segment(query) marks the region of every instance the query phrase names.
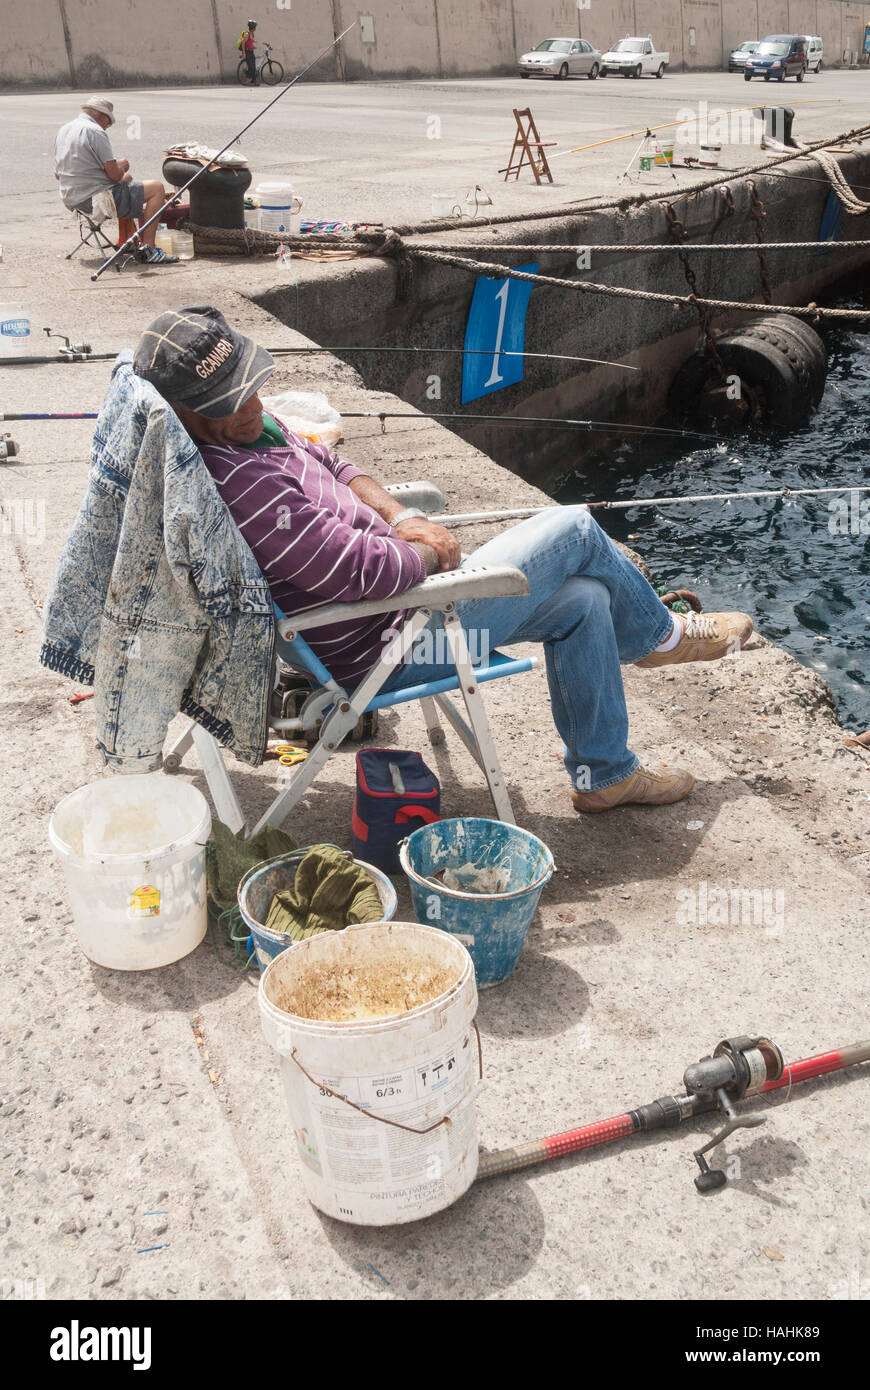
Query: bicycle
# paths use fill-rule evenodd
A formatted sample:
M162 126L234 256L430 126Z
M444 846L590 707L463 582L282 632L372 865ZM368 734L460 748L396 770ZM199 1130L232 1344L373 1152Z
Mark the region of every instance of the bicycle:
M253 84L250 75L246 59L242 58L237 67L237 80L244 86L254 85L258 77L266 85L274 85L282 81L284 77L284 68L278 61L271 58L271 45L264 44L265 52L257 59L255 65L256 75Z

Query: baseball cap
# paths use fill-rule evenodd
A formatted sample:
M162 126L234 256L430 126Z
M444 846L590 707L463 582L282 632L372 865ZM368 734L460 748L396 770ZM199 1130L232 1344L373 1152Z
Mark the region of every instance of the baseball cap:
M275 363L270 354L251 339L233 329L215 307L198 305L164 311L144 331L134 351L133 368L136 374L152 383L165 398L209 418L222 418L233 414L262 387L275 370Z
M109 118L110 124L114 124L115 122L113 102L108 99L97 94L94 94L82 104L81 110L95 111Z

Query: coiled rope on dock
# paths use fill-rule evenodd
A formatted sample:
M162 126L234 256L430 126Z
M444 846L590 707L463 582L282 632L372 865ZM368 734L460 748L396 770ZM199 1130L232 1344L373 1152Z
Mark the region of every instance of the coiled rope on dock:
M866 202L857 197L845 177L839 164L827 150L818 149L811 151L811 156L825 172L830 180L833 191L848 214L859 216L870 211L870 202Z

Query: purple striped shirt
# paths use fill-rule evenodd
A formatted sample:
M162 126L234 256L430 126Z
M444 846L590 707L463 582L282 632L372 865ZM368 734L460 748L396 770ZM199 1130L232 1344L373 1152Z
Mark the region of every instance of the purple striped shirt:
M349 488L350 481L364 472L338 457L337 453L290 432L276 420L287 441L287 447L220 446L198 442L199 451L234 519L254 555L278 607L288 616L328 602L389 598L425 579L425 565L418 549L398 539L390 526ZM383 651L383 634L402 620L402 611L357 619L305 632L306 640L337 680L351 685L363 677Z

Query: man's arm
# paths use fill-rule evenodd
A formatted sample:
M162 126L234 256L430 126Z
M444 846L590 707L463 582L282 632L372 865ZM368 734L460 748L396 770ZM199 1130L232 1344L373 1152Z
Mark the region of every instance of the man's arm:
M107 175L112 182L130 181L130 176L128 172L129 165L126 160L120 161L113 159L104 163L103 167Z
M293 436L297 447L310 454L329 470L338 481L342 482L389 524L406 506L395 499L372 478L329 447L295 435L289 425L283 421L280 415L270 411L287 433ZM462 559L459 545L445 528L421 518L413 518L401 523L395 531L397 538L414 546L422 558L427 575L456 568Z
M400 523L396 529L396 536L419 547L423 556L427 574L454 569L459 565L461 557L460 545L445 527L422 518L411 518ZM349 483L350 490L375 511L389 524L405 509L404 504L393 497L372 478L360 472Z

